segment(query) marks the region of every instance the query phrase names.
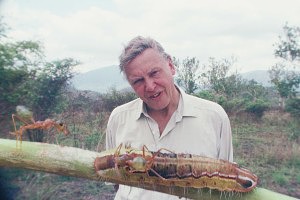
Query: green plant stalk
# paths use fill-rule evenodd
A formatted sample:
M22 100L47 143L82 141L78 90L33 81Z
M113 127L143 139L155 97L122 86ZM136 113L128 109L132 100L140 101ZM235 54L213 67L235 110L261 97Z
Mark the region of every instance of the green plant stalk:
M103 177L94 171L94 161L96 157L101 156L110 155L114 153L114 150L104 151L99 153L72 147L61 146L52 144L31 142L23 141L21 145L19 142L17 146L16 140L0 139L0 167L14 167L34 170L57 174L60 175L77 177L95 180L104 181L138 187L170 194L193 199L204 199L217 200L224 199L255 200L274 200L290 200L295 198L291 197L262 188L257 188L251 192L245 193L221 192L216 190L204 189L199 189L183 187L171 187L160 185L154 185L147 182L148 181L139 182L141 175L131 174L129 175L122 170L113 169L102 171ZM125 179L120 179L120 174L123 176L131 176ZM146 174L142 175L147 179Z

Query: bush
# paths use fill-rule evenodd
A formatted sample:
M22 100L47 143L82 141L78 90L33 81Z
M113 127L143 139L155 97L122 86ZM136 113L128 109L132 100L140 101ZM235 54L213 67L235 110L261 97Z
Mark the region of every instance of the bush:
M103 100L103 104L104 108L108 111L111 111L118 106L124 104L133 100L137 98L137 97L134 92L130 92L124 91L125 92L119 91L118 92L115 88L111 88L102 98Z
M294 98L287 100L286 104L285 109L287 112L291 113L292 116L296 118L300 118L300 98Z
M227 98L226 96L222 95L215 95L214 93L207 91L200 91L196 96L204 99L216 102L223 107L226 112L229 113L237 113L245 109L245 99L241 98Z
M255 100L257 101L247 103L246 106L246 112L253 114L258 118L260 119L263 115L264 112L269 109L269 104L262 100Z
M213 93L206 90L204 90L195 95L197 96L197 97L212 101L216 101L216 97Z
M296 140L300 139L300 127L299 118L298 120L294 119L296 120L291 120L291 122L289 122L288 130L289 132L289 138L292 140Z
M244 110L245 106L245 102L244 99L238 98L234 98L229 100L223 99L225 98L220 98L218 101L219 104L224 108L227 113L231 114L238 113L243 110Z

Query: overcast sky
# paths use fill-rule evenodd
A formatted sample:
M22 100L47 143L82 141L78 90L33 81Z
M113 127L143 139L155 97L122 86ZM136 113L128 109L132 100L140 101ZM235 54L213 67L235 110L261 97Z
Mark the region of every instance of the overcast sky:
M287 21L290 26L300 26L300 0L180 0L79 0L0 0L0 15L4 17L3 20L10 28L8 36L16 40L38 40L43 43L48 61L69 57L79 60L84 64L77 67L77 71L85 72L97 68L118 64L118 57L123 47L129 40L138 35L149 36L159 41L168 53L180 59L188 57L196 57L202 63L207 62L209 57L213 57L217 59L229 58L233 55L236 59L235 69L241 72L264 69L269 69L276 61L274 57L274 45L278 40L278 36L283 34L283 27Z

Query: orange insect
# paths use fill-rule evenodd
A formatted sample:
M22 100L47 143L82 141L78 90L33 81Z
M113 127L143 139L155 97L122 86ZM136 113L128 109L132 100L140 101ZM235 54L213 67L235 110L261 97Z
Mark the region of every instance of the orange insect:
M160 184L166 186L172 186L216 189L222 191L249 192L256 187L258 180L257 176L246 169L240 168L236 163L232 163L224 160L215 159L196 155L186 154L176 154L166 149L161 149L156 152L151 152L144 146L141 154L131 149L126 150L126 153L120 154L121 145L116 150L114 154L96 158L94 164L96 171L99 175L105 174L104 171L110 169L114 169L119 171L120 168L124 168L128 172L132 174L143 173L147 173L149 181L153 180L153 184ZM167 151L169 153L162 153L163 150ZM122 178L120 175L120 183Z
M37 129L48 130L52 128L56 128L58 132L63 132L66 136L70 133L66 125L63 123L59 121L55 121L51 119L47 119L43 121L36 121L34 120L32 112L28 110L25 106L17 106L16 110L17 112L17 116L16 114L12 114L12 119L14 126L14 132L10 132L10 134L16 135L16 139L18 143L18 139L22 144L22 135L24 131L29 130ZM21 125L17 131L15 120L15 117L26 125Z

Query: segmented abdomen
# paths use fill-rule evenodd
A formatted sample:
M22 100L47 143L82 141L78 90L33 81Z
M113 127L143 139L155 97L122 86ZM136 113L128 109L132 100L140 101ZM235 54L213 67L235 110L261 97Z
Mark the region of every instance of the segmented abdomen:
M206 181L198 183L203 184L208 187L217 187L221 185L225 185L230 186L223 189L228 190L244 192L252 190L257 184L258 177L249 171L243 168L239 168L237 164L222 160L188 154L178 154L162 153L158 153L154 158L152 169L165 179L184 179L186 178L201 179ZM148 171L150 176L156 176L152 171ZM210 180L208 184L207 180ZM230 187L236 187L231 189Z
M221 160L213 159L206 157L199 156L188 154L177 154L163 153L159 153L154 157L154 161L152 167L156 171L163 177L167 179L170 178L183 178L190 177L199 178L202 176L206 176L211 177L216 175L220 175L221 172L226 172L226 177L228 173L235 173L236 164ZM152 172L151 175L155 175Z

